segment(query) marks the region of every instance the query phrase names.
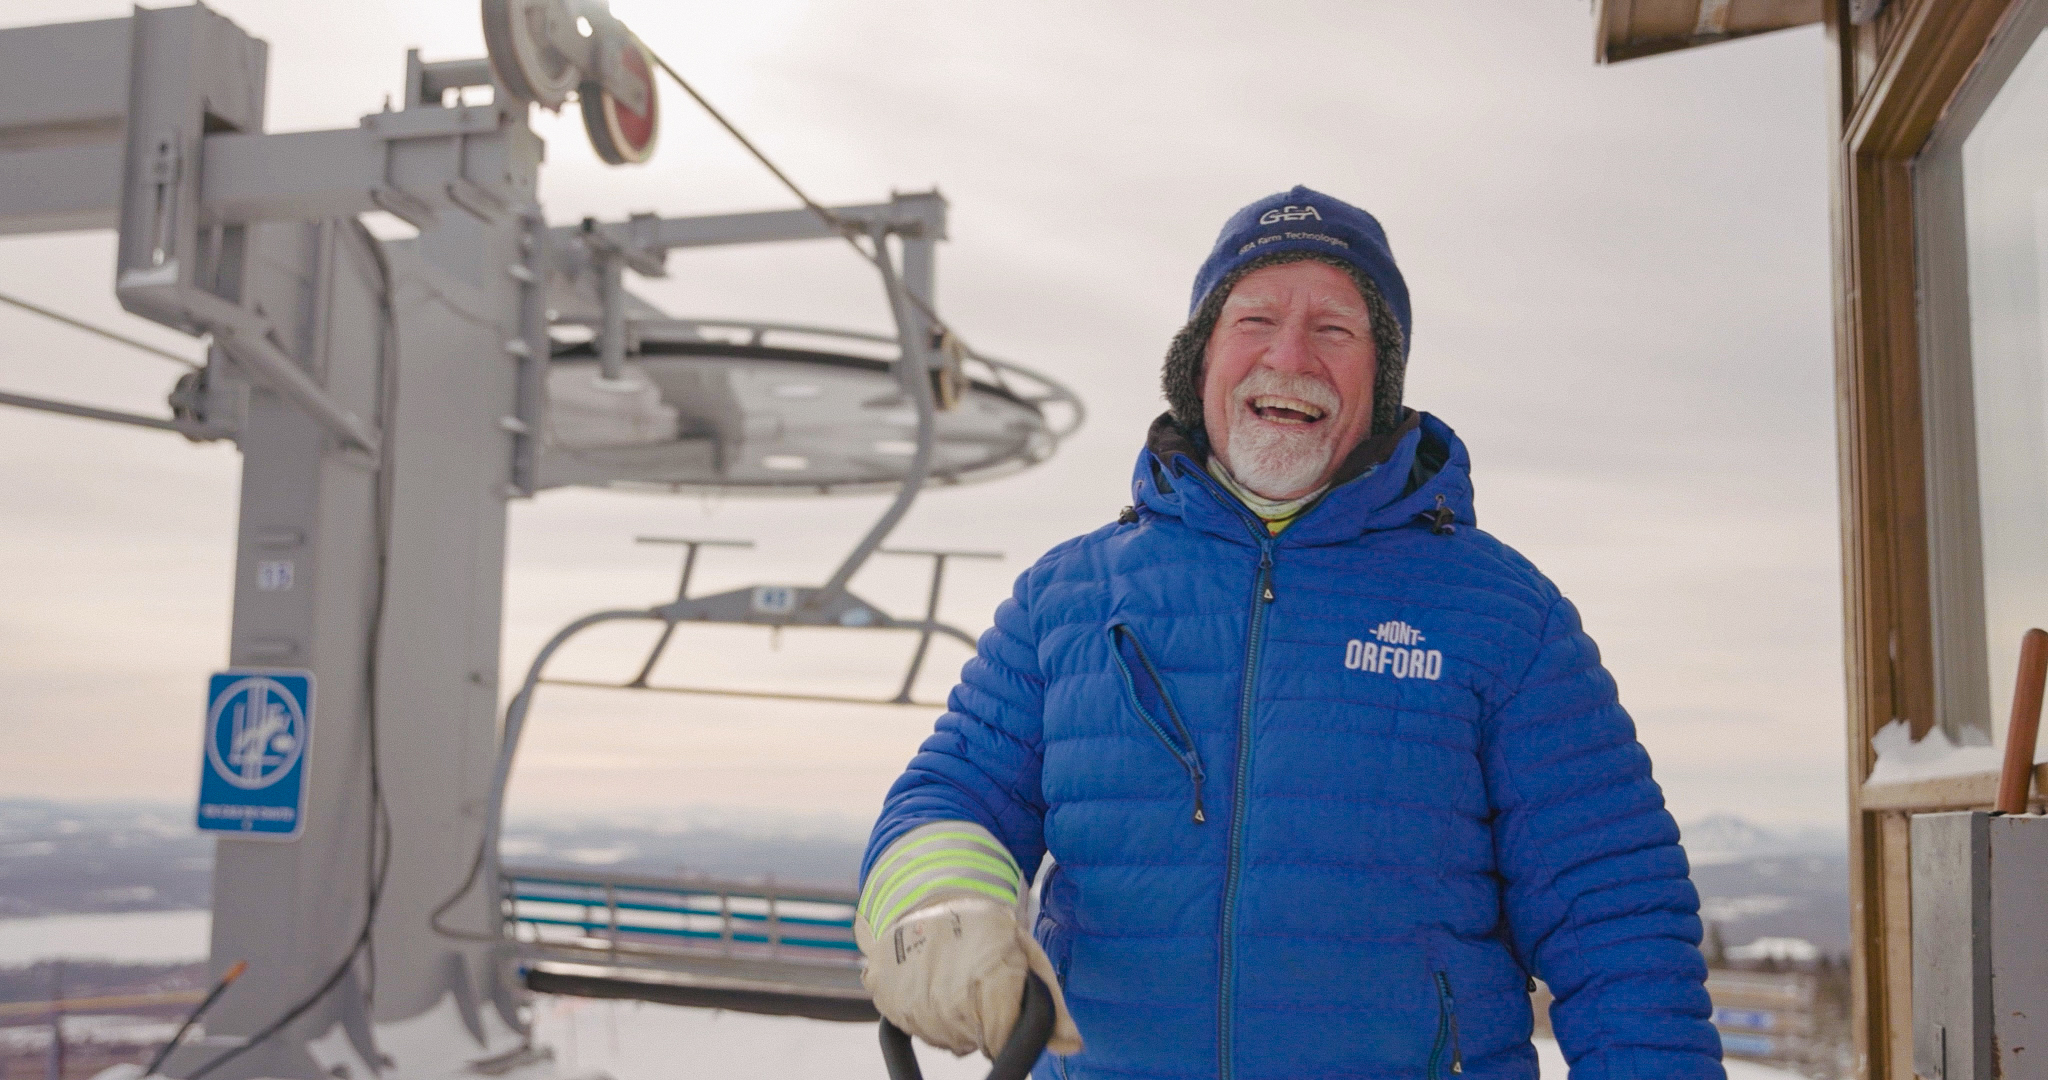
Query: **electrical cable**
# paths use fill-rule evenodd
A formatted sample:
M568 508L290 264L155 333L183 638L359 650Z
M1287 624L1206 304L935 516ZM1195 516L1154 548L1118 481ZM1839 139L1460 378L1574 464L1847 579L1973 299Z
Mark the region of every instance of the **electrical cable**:
M181 1043L185 1035L198 1020L214 1005L225 990L245 973L248 966L246 961L237 961L223 975L200 1002L189 1011L171 1037L157 1052L143 1071L143 1076L154 1074L167 1058Z
M382 848L377 859L376 888L367 898L365 917L360 931L343 959L320 985L285 1012L240 1044L225 1051L186 1076L184 1080L201 1080L223 1065L272 1038L306 1013L343 981L357 959L369 945L374 929L376 913L388 873L390 861L390 821L388 811L381 810L381 787L373 781L373 789L378 789L373 799L373 816L382 816L381 845L373 839L372 848ZM370 741L374 751L375 740L373 735Z
M397 381L391 348L396 335L390 268L379 243L359 221L350 220L359 239L365 242L380 270L379 306L382 329L379 346L379 392L383 445L373 483L372 502L373 526L377 541L375 557L376 584L372 592L364 676L365 686L366 742L370 795L370 830L365 911L360 930L342 959L316 988L240 1044L225 1051L187 1075L183 1080L201 1080L222 1066L270 1039L311 1010L345 979L359 958L368 958L370 971L364 994L367 1005L374 990L374 923L388 880L394 836L391 816L382 786L378 739L378 662L388 590L391 484L390 449L397 394ZM372 1060L370 1068L381 1076L381 1063Z
M448 926L442 921L444 915L470 892L477 882L485 862L486 844L480 839L464 878L458 888L430 913L429 924L431 929L442 936L454 939L496 944L504 940L504 934L484 934Z
M203 365L181 355L61 313L4 293L0 293L0 302L63 324L174 362L194 371L203 370Z
M377 296L381 332L378 348L378 422L380 434L379 464L374 477L373 524L378 541L376 552L376 583L369 619L365 671L366 739L372 805L369 826L375 835L380 814L382 857L373 875L366 867L366 894L372 917L380 906L395 840L391 812L382 787L378 723L379 659L388 590L394 475L389 465L398 389L396 353L397 327L393 298L394 278L381 244L359 219L348 218L352 233L377 266L379 284ZM363 941L366 972L363 992L366 1015L373 1010L376 983L375 939L373 935ZM381 1073L378 1063L372 1063L372 1070Z

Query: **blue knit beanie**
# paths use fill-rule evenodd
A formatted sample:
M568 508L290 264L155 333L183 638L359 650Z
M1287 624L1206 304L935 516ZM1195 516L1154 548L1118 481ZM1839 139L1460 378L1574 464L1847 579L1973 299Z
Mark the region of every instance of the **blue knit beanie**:
M1239 210L1226 222L1212 251L1196 275L1189 308L1191 315L1216 286L1242 266L1269 255L1296 251L1331 257L1353 267L1374 283L1398 319L1404 345L1413 337L1409 294L1379 222L1367 211L1299 184L1288 191L1263 198Z
M1260 267L1309 259L1337 266L1350 276L1371 309L1379 358L1375 377L1373 434L1394 429L1404 416L1403 391L1412 327L1409 294L1378 220L1362 209L1301 185L1262 199L1237 211L1225 224L1211 252L1196 275L1190 302L1190 319L1171 343L1162 374L1163 389L1173 418L1188 432L1200 431L1202 414L1200 396L1202 357L1224 295L1244 275Z

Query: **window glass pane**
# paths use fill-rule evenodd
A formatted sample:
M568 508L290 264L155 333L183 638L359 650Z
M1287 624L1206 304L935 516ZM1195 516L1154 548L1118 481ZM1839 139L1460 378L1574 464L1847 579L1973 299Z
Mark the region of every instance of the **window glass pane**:
M1962 177L1969 291L1969 330L1981 545L1986 672L1993 729L2001 739L2010 707L2020 636L2027 627L2048 625L2048 376L2043 350L2048 337L2048 185L2048 36L2036 38L1962 145Z

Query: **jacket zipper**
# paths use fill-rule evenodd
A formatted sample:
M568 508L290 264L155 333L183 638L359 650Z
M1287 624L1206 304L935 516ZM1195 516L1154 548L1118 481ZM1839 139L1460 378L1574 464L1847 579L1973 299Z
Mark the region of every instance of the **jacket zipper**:
M1254 583L1245 670L1239 709L1238 751L1235 764L1227 872L1222 912L1219 957L1219 1080L1232 1080L1234 985L1235 960L1234 937L1237 897L1240 881L1252 741L1252 712L1267 605L1277 600L1271 582L1276 536L1235 498L1219 489L1205 473L1176 468L1176 472L1205 486L1221 505L1238 513L1260 549L1260 561Z
M1167 693L1164 683L1133 631L1126 624L1118 623L1110 628L1112 636L1128 643L1158 694L1181 740L1179 745L1144 705L1137 691L1134 673L1113 644L1113 652L1124 677L1127 695L1134 710L1167 750L1178 760L1187 774L1193 791L1193 821L1198 824L1206 822L1202 789L1206 776L1191 733Z
M1259 568L1255 580L1244 677L1239 712L1238 750L1233 787L1232 823L1222 917L1223 927L1220 944L1221 990L1219 1008L1220 1080L1230 1080L1233 1074L1235 953L1234 944L1236 911L1242 866L1243 839L1248 806L1249 771L1252 752L1252 717L1257 673L1265 622L1266 606L1276 598L1271 585L1273 540L1270 534L1261 538Z
M1433 1080L1437 1080L1443 1075L1440 1070L1444 1051L1448 1045L1451 1064L1450 1073L1454 1075L1462 1074L1462 1058L1459 1040L1455 1000L1446 971L1436 971L1435 978L1439 1001L1439 1026L1429 1065L1428 1075Z

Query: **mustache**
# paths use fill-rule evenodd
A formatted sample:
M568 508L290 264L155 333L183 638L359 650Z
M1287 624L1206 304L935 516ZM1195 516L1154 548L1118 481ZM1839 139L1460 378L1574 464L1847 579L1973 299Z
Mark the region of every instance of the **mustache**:
M1294 398L1319 408L1327 415L1335 413L1342 403L1337 391L1324 381L1306 375L1292 375L1261 367L1252 371L1232 389L1233 399L1241 402L1260 395L1274 395Z

